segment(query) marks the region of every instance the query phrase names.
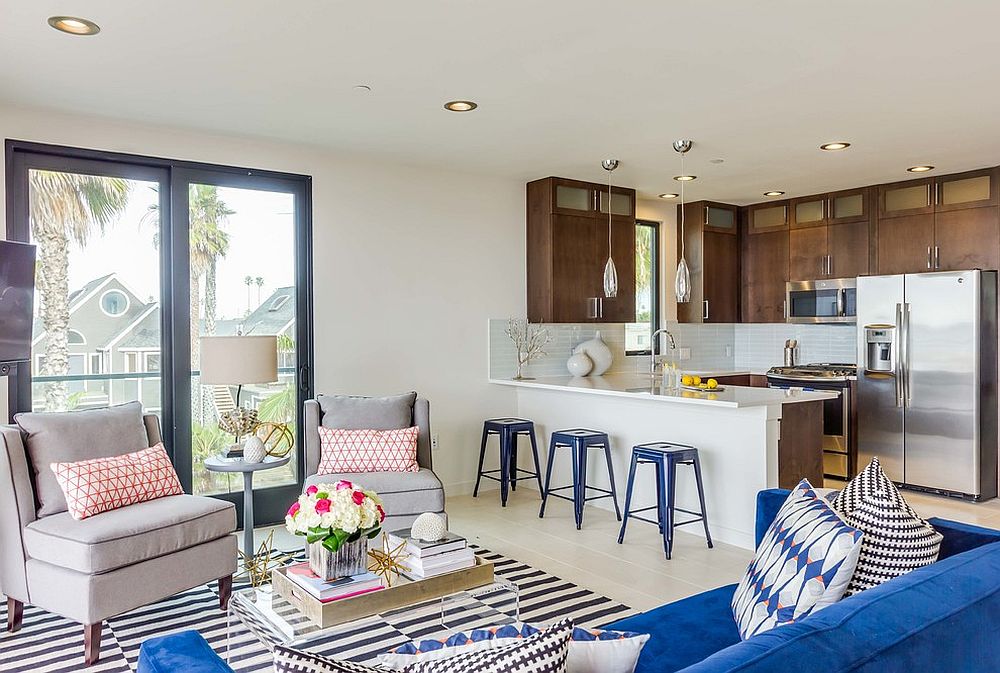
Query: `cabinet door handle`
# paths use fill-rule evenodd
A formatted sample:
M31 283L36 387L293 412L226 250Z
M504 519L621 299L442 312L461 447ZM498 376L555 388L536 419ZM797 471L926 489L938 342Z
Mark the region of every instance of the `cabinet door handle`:
M709 206L705 206L704 209L704 226L710 226L709 217Z
M783 319L787 319L788 318L787 305L787 301L783 300L782 303L782 311Z
M599 211L599 191L594 189L593 196L593 208L595 212Z
M598 299L599 313L599 317L603 318L603 297L599 297Z
M598 298L594 297L595 298L587 298L587 315L588 319L596 319L598 316Z
M709 318L709 301L707 300L703 300L703 319L706 320Z
M927 269L932 269L932 246L928 246L927 249Z
M940 250L939 246L935 246L934 249L935 269L940 269Z
M939 183L935 182L933 187L934 193L934 205L939 205L940 201Z

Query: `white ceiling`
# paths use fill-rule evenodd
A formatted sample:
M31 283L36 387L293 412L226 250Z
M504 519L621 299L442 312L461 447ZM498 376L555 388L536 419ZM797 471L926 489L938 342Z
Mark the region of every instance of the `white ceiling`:
M684 136L696 141L686 166L700 178L688 187L690 197L741 203L761 201L763 190L784 189L789 196L907 178L906 166L931 162L942 173L1000 163L999 3L994 0L836 0L617 0L361 0L171 0L164 2L105 0L0 0L0 101L151 123L293 141L412 164L443 166L525 180L551 175L604 180L600 159L613 154L623 162L614 179L650 195L676 189L677 158L670 141ZM70 37L48 28L47 16L73 13L97 21L104 30L96 37ZM457 97L477 100L481 108L467 115L445 112L441 104ZM820 152L818 144L846 139L855 145L845 152ZM372 94L357 93L353 85L372 85Z

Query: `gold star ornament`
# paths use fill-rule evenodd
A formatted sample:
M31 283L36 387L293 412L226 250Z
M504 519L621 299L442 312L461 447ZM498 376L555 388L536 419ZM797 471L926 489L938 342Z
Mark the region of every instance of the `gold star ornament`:
M382 548L370 550L368 554L371 560L368 566L369 571L382 576L387 587L391 587L394 579L406 568L399 562L410 556L405 552L406 540L403 540L400 544L393 548L387 535L383 531L382 538Z
M273 529L261 544L255 555L247 555L242 551L238 551L242 570L237 576L237 580L246 576L252 587L257 588L270 581L270 573L274 569L282 566L293 558L289 554L274 550L273 545Z

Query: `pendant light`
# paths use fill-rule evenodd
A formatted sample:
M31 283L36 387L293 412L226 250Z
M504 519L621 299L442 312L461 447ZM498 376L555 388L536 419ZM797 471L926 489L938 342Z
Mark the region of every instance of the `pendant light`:
M618 290L618 277L616 268L612 256L612 173L619 165L618 159L607 159L602 162L602 166L608 173L608 218L609 222L608 226L609 256L604 270L603 281L604 294L606 298L616 298Z
M685 207L684 186L686 181L680 180L680 236L681 244L675 282L675 298L678 303L686 303L690 301L691 287L690 274L685 255ZM675 140L672 147L680 156L681 171L679 175L684 177L684 156L690 149L693 141L687 140Z

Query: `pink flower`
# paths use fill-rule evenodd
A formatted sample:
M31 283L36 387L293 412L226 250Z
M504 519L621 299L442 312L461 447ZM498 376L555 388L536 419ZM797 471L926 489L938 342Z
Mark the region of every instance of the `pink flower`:
M335 485L335 489L339 491L345 489L353 489L354 487L353 483L349 481L345 480L341 480Z
M287 513L287 516L293 517L299 512L300 508L300 503L296 502L292 504Z
M359 506L361 505L366 497L365 493L361 491L354 491L352 495L354 503Z
M308 495L315 495L318 491L318 487L314 485L310 485L306 490L305 493Z
M384 521L386 516L384 511L381 505L376 505L376 507L380 517L380 523Z
M330 500L325 498L317 501L315 505L315 510L317 514L322 514L330 512L332 502Z

